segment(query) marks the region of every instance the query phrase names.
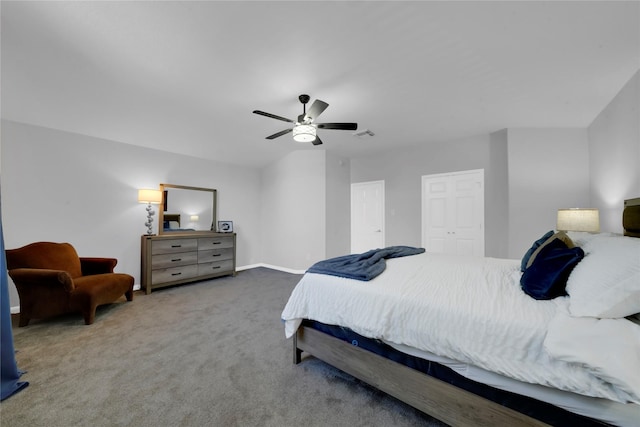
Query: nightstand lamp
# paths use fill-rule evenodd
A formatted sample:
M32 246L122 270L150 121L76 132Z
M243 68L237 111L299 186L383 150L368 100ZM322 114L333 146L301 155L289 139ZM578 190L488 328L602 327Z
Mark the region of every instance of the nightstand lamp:
M557 216L557 225L556 229L559 231L578 231L594 233L600 232L599 213L598 209L588 208L571 208L569 209L559 209Z
M152 224L153 226L153 216L155 213L152 208L152 204L158 204L162 203L163 196L162 191L158 190L148 189L138 189L138 203L147 203L148 205L146 209L147 211L147 221L144 226L147 226L147 235L153 235Z

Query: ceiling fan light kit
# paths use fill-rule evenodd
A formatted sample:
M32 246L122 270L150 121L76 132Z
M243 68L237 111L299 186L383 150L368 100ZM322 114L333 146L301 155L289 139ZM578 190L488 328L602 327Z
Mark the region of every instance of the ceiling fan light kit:
M298 142L310 142L316 140L316 129L313 125L298 124L293 129L293 139Z
M280 116L254 109L253 113L267 117L295 124L292 128L288 128L274 134L266 137L266 139L273 139L291 132L293 133L293 139L298 142L310 142L314 145L319 145L323 143L317 135L317 129L357 130L357 123L322 123L314 124L314 120L330 105L320 100L315 100L307 113L306 106L310 99L309 95L303 94L298 97L303 106L303 113L297 117L296 121Z

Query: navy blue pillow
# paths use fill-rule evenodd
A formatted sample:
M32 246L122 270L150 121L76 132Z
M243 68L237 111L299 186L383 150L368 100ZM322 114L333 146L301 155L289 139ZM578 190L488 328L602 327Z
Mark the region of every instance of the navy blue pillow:
M584 257L584 251L578 247L570 248L562 241L558 239L554 240L541 249L534 261L524 272L520 281L523 291L534 298L543 300L552 299L566 294L565 289L567 280L572 270Z
M526 266L530 258L537 248L543 244L549 238L554 235L554 231L552 230L547 232L544 236L534 242L532 246L525 254L522 260L521 265L521 272L524 272L526 270Z

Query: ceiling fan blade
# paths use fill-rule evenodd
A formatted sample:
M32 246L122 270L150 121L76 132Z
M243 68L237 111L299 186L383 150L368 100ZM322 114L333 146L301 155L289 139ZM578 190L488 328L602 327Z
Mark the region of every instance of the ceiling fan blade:
M269 113L258 110L254 110L253 113L261 115L283 121L293 123L293 120L279 116Z
M306 114L307 115L305 116L311 120L314 120L330 105L320 100L315 100L309 109Z
M317 134L315 140L312 141L312 143L315 147L315 145L320 145L322 144L322 140L320 139L318 135Z
M316 127L323 129L328 129L349 130L357 130L357 123L320 123L315 125L318 126Z
M286 134L292 132L293 128L289 128L276 133L272 135L266 137L266 139L274 139L281 136Z

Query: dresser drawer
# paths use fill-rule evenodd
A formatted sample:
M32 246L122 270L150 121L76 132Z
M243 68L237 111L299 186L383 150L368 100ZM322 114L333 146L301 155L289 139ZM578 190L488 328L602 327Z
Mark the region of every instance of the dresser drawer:
M173 253L180 252L196 251L198 247L198 239L180 239L160 240L156 240L152 242L152 255Z
M195 264L178 267L168 268L165 269L153 270L152 275L152 285L162 283L186 279L196 277L199 275L198 270L198 265Z
M215 237L207 237L198 239L198 249L201 250L215 249L228 248L233 248L234 244L233 236L219 236Z
M222 249L202 250L198 251L198 263L216 262L224 260L228 260L233 259L233 248L220 248Z
M182 266L192 264L196 264L198 261L198 252L193 251L191 252L173 253L169 254L153 255L152 258L152 270Z
M217 262L206 263L202 264L198 264L198 275L206 275L233 271L233 260L232 259L228 260L225 260Z

